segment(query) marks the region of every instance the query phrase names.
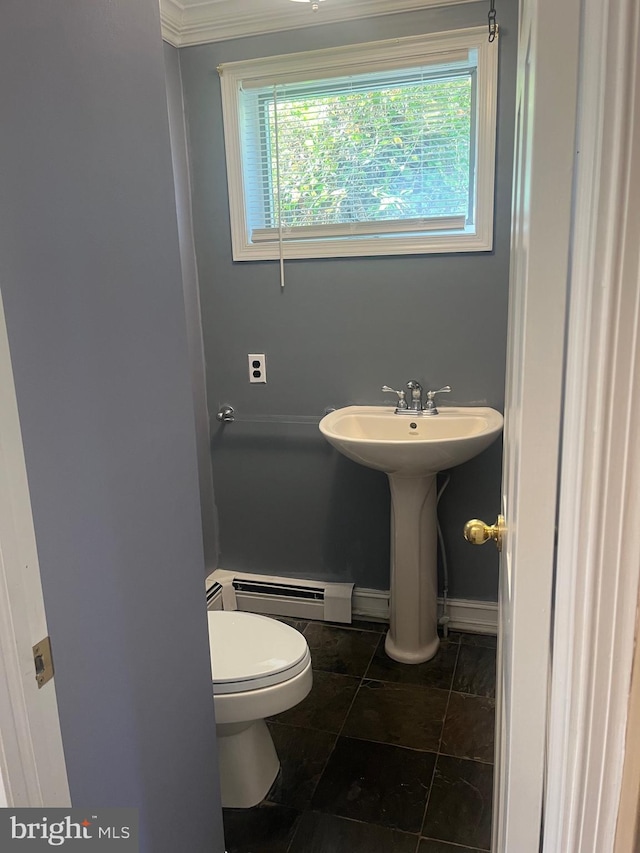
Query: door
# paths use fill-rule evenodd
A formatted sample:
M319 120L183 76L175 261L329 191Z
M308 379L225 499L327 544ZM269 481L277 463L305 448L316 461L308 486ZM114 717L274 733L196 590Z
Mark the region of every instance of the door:
M54 681L49 681L39 688L36 681L32 647L46 637L47 631L28 487L3 307L0 297L0 806L28 807L49 806L66 806L70 804Z
M580 7L578 0L567 0L560 4L546 0L521 0L520 17L507 368L503 464L502 511L506 524L500 560L498 669L497 676L497 738L492 851L496 853L539 853L542 816L551 622L566 303L571 221Z

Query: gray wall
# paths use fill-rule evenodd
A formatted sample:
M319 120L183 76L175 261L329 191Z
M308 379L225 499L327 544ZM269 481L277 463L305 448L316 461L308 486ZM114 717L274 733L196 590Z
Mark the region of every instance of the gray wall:
M0 43L0 282L6 310L46 608L55 661L61 724L73 803L82 807L132 806L140 809L144 853L223 851L215 757L215 737L203 581L203 561L193 416L158 7L155 0L68 0L63 4L40 0L4 0Z
M181 49L180 54L190 148L195 234L201 292L209 403L212 415L222 403L234 404L241 419L265 415L321 415L325 407L357 403L390 403L379 390L384 383L397 387L414 377L432 389L448 383L455 389L447 403L488 405L503 408L513 133L517 2L506 0L500 6L501 62L494 252L478 254L288 261L285 291L280 293L277 262L232 263L221 109L217 64L227 61L486 23L486 6L478 3ZM389 496L385 477L341 458L323 442L314 424L239 423L214 429L212 439L214 483L220 516L221 566L228 569L349 580L369 588L388 588ZM494 599L498 588L496 551L470 548L461 538L462 523L474 515L494 519L499 509L500 443L454 472L442 501L441 516L451 570L450 594L456 597ZM249 385L246 354L266 352L268 385Z
M210 432L207 402L204 354L198 280L194 243L188 157L181 75L178 50L165 42L163 46L166 77L167 100L179 239L191 379L193 391L196 439L205 566L207 575L216 568L218 557L218 521L213 488L209 436Z

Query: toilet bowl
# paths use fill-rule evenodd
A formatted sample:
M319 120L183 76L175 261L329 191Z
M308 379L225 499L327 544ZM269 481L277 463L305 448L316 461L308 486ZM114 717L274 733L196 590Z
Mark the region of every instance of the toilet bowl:
M236 611L209 611L208 616L212 675L222 800L223 807L250 808L263 800L277 775L280 764L264 718L283 712L307 697L312 685L311 657L306 640L297 630L272 618Z

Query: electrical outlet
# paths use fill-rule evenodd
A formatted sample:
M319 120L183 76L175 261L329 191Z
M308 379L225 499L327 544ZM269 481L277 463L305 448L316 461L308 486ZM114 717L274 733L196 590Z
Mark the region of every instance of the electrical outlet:
M266 373L266 358L265 354L248 354L249 376L249 383L261 383L263 384L267 382Z

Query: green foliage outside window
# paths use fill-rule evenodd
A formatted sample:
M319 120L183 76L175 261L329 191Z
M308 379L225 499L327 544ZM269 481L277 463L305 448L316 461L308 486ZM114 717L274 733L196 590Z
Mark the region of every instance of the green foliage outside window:
M264 113L268 122L267 193L270 216L266 226L276 227L280 208L283 227L464 215L469 213L471 120L473 89L472 78L469 74L353 92L306 94L277 97L277 151L281 169L277 175L274 103L271 99ZM282 197L278 204L278 186Z

